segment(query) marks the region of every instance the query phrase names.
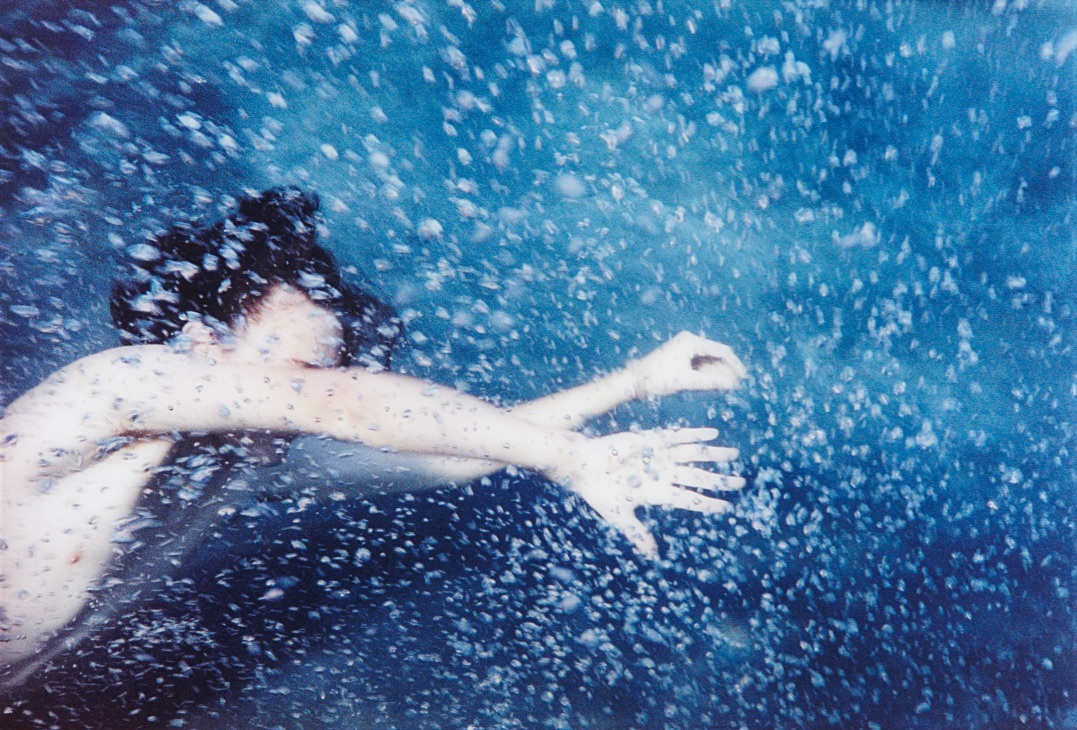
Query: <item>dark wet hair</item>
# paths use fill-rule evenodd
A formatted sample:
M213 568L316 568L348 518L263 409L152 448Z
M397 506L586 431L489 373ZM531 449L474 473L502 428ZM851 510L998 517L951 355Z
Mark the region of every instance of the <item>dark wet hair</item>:
M318 198L313 194L294 188L282 188L240 198L237 212L208 228L191 223L177 225L144 245L133 247L129 274L113 283L110 306L113 321L126 345L164 343L181 331L186 322L200 318L232 326L239 315L250 312L274 284L290 284L336 314L343 328L342 364L375 363L388 367L391 354L403 330L394 310L367 292L343 281L334 257L316 242Z

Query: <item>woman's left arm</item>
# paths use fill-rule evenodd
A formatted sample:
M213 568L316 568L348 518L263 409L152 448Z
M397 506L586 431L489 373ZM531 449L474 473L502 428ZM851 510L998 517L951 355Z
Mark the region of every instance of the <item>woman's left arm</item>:
M589 383L518 405L512 410L516 415L532 423L564 428L578 428L590 420L632 400L669 395L687 391L709 391L730 390L736 387L747 374L746 368L729 346L688 332L682 331L651 353L638 360L631 361L623 368Z

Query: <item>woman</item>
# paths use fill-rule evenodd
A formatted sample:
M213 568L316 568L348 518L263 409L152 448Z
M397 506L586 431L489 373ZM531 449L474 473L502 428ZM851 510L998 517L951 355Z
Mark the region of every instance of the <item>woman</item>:
M0 668L33 662L84 607L113 559L116 524L132 513L147 484L162 467L194 444L215 456L210 470L277 450L298 434L312 434L415 456L414 465L444 482L474 478L512 464L537 471L581 496L644 555L657 555L656 541L634 514L635 507L658 504L711 513L724 512L731 505L693 490L738 489L744 481L691 466L699 462L726 462L736 458L736 450L704 445L718 434L714 429L655 431L588 438L572 430L592 417L634 397L697 389L732 388L745 375L744 367L725 345L682 333L654 353L599 381L504 411L474 397L386 370L400 327L388 307L343 282L331 255L316 244L316 198L295 189L282 189L242 199L235 214L210 228L179 227L135 251L132 275L114 288L111 311L127 345L79 359L6 407L0 419L0 560Z

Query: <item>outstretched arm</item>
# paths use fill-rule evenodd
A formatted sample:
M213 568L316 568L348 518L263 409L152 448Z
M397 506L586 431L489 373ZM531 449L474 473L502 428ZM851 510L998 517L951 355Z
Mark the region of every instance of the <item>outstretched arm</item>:
M685 391L730 390L736 387L747 374L745 366L727 345L683 331L651 353L637 360L631 361L623 368L591 382L518 405L512 409L514 415L533 424L571 430L630 401L645 397L657 397ZM455 458L442 458L423 456L411 460L409 467L442 482L467 482L498 471L503 466L497 463Z
M686 391L731 390L747 375L745 367L729 346L683 331L651 353L638 360L630 361L626 366L592 382L519 405L512 411L518 416L533 423L575 429L592 419L630 401L646 397L658 397Z
M159 345L115 349L87 357L60 371L6 408L3 421L5 494L48 489L48 483L85 468L102 457L102 445L123 437L153 437L192 432L232 432L259 431L286 434L320 434L377 448L486 460L547 471L585 440L580 435L527 422L474 397L408 377L386 372L220 363L199 355L176 352Z

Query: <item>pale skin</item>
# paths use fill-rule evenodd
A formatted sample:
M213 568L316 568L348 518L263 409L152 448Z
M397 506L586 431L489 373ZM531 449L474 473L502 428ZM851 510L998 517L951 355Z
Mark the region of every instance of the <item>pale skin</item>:
M657 556L657 541L635 514L635 507L661 505L712 514L727 512L731 504L709 493L742 487L744 480L702 469L699 464L728 462L737 458L737 450L708 445L718 434L711 428L653 431L588 438L572 430L631 399L694 390L731 390L745 375L744 366L726 345L682 332L653 353L595 382L503 410L479 399L428 382L388 372L336 367L335 354L341 331L334 315L288 285L277 285L222 339L198 324L189 324L178 344L121 347L85 357L60 370L5 408L0 419L0 608L0 668L33 655L77 614L105 573L116 547L112 540L117 522L132 512L143 489L183 433L200 432L288 435L311 434L416 455L416 464L446 482L470 480L512 464L539 472L579 495L647 557Z

